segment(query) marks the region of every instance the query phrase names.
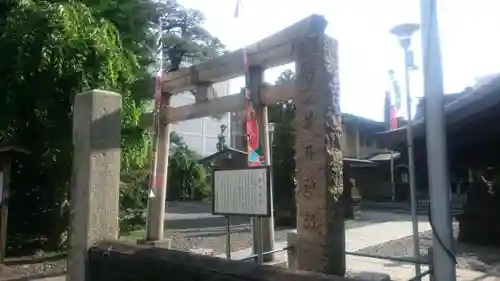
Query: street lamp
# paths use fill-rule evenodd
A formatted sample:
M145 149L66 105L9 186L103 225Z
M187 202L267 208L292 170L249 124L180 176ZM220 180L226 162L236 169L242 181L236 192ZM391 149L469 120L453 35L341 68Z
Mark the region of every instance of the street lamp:
M420 27L418 24L410 23L406 23L397 25L390 30L390 33L396 36L400 45L404 52L404 59L405 81L406 95L407 117L407 124L406 128L407 136L408 162L408 168L410 191L410 202L412 219L413 239L415 266L415 275L419 276L421 272L420 263L420 249L419 242L418 219L416 212L417 197L416 192L414 155L413 134L413 122L412 118L410 81L409 76L409 71L415 68L413 61L413 54L410 48L412 36Z

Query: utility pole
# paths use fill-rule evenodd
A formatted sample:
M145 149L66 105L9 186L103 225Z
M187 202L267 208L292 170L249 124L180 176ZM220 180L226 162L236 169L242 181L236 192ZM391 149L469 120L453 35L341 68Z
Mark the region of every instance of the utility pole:
M433 229L433 248L434 276L435 280L456 281L456 273L454 253L449 185L445 119L444 110L444 95L442 61L438 28L436 0L420 0L421 10L421 18L423 65L425 107L426 141L431 213Z

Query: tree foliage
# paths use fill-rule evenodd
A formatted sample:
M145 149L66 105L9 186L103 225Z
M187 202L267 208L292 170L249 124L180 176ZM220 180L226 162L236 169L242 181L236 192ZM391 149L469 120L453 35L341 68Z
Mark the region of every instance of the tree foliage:
M213 36L202 26L205 21L205 16L198 10L185 8L176 1L171 0L161 3L159 9L162 21L162 29L164 32L163 40L165 57L168 61L164 64L169 66L169 70L176 70L182 61L189 63L196 63L202 60L212 58L221 54L224 50L224 46L218 38Z
M80 3L27 2L14 6L5 15L5 21L1 29L0 50L5 56L0 63L0 90L2 94L0 120L2 131L2 137L30 151L29 158L19 161L13 176L11 214L26 216L17 223L10 225L9 231L16 233L30 233L59 245L67 225L65 219L66 209L72 162L72 102L77 93L95 88L108 89L123 93L125 103L123 129L127 129L133 126L138 120L137 104L133 102L126 86L133 81L137 68L137 64L133 55L121 46L117 38L115 27L104 20L93 17L90 8ZM125 156L133 146L125 145Z
M293 125L295 117L295 104L291 101L286 101L269 107L269 120L275 124L275 135L273 143L273 185L275 205L277 210L276 219L278 223L289 224L293 224L295 220L296 205L295 204L295 162L294 158L295 154L294 144L295 138L295 130ZM277 79L276 84L284 83L295 80L295 73L287 68Z
M166 61L181 56L202 59L218 54L223 44L200 27L204 17L197 11L186 9L174 1L158 2L139 0L66 0L36 1L24 0L20 1L1 1L0 6L0 50L2 54L0 66L0 138L31 151L29 156L17 157L13 166L9 232L10 246L26 245L29 238L38 247L42 245L58 247L64 242L67 225L68 188L70 184L72 164L72 108L75 94L97 88L120 92L123 98L122 139L122 165L120 197L122 218L135 218L141 215L145 208L150 148L150 134L139 126L140 117L148 108L141 99L146 94L153 96L151 63L155 60L155 32L159 18L163 18L164 29L163 40Z
M203 165L198 162L202 157L197 153L191 150L185 143L181 137L176 134L172 134L171 141L169 164L168 194L167 197L168 200L198 200L206 198L210 194L210 190L206 180L206 172Z

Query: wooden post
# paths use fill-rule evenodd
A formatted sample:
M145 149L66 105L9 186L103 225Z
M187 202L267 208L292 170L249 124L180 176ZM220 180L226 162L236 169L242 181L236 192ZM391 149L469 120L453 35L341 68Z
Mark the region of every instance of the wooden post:
M343 209L341 198L343 189L343 168L341 146L341 116L339 94L337 42L323 34L324 29L297 40L295 45L296 63L296 138L295 142L296 174L298 185L297 199L298 259L298 269L342 276L345 274L345 235Z

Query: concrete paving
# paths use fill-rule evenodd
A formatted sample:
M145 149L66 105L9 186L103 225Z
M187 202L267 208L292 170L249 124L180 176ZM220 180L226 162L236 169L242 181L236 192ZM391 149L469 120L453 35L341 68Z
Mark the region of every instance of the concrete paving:
M412 235L412 230L411 217L406 214L390 214L382 212L374 212L369 215L378 216L388 216L389 221L346 230L346 250L350 252L354 252L367 247L377 245L389 241L406 237ZM357 271L363 271L385 273L390 275L393 281L405 281L409 280L415 276L414 269L414 265L410 263L396 262L383 259L369 258L347 255L346 260L348 270ZM500 281L500 264L487 272L483 272L461 269L457 269L457 281ZM251 248L232 252L232 259L241 259L250 256L252 252ZM424 215L419 218L419 232L424 232L431 229L430 225ZM276 261L287 261L287 256L286 251L275 254ZM287 242L279 242L275 244L275 249L286 248ZM422 272L428 269L426 266L422 266ZM426 276L422 281L427 281L430 279ZM217 256L225 258L224 254Z
M380 223L376 223L366 226L359 227L346 230L346 251L354 252L367 247L377 245L389 241L398 239L412 235L412 228L411 217L405 214L396 214L380 212L370 212L365 215L367 221L371 219L376 220L380 217L385 217L388 221ZM250 248L232 252L232 259L241 259L250 256L253 249ZM425 216L419 216L419 232L424 232L430 230L431 228L430 224ZM288 244L285 242L278 242L274 245L276 249L285 248ZM225 257L225 255L217 255L221 257ZM287 256L283 252L282 256Z
M384 273L389 274L393 281L405 281L409 280L415 276L413 264L396 262L371 258L352 256L347 256L347 268L353 270L359 270ZM500 281L500 264L486 273L472 270L461 269L457 269L457 281ZM422 272L428 270L428 266L422 266ZM421 279L423 281L429 281L429 277L427 276Z

